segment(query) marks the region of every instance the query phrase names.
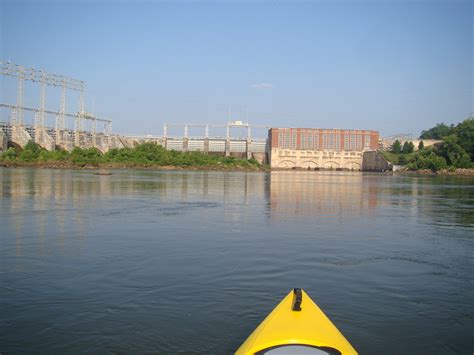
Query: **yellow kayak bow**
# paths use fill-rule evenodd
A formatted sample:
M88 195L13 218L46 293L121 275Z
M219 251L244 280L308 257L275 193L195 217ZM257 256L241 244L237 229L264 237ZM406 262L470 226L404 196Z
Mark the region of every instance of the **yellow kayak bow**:
M295 354L357 354L357 352L329 319L303 290L294 288L274 309L237 350L236 355L258 355L265 354L272 355Z

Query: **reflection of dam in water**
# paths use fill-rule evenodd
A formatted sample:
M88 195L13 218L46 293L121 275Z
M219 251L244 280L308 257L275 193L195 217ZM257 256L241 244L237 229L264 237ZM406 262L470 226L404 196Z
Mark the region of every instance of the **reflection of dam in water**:
M79 250L79 243L83 239L84 223L84 212L88 205L82 193L83 189L77 188L73 175L78 172L63 170L14 169L4 169L0 176L0 198L3 203L5 220L13 222L11 227L16 239L16 248L14 254L18 256L37 255L49 255L56 249L63 249L67 241L69 252L76 254ZM7 222L3 227L6 232L9 227Z
M236 205L255 205L267 200L268 174L257 172L167 171L115 171L109 176L94 175L94 171L73 170L29 169L17 169L1 169L0 174L0 196L4 211L5 221L11 221L3 228L9 228L16 239L15 250L10 250L10 254L18 256L50 254L54 249L73 254L80 252L86 236L93 233L92 229L105 224L112 216L119 216L134 223L134 218L139 218L142 213L154 215L158 218L176 216L178 219L183 212L198 208L204 210L208 219L214 218L212 214L216 207L224 210L223 218L229 221L230 225L242 223L242 217L237 211ZM138 200L138 207L136 201L138 194L147 196Z
M35 206L43 206L42 201L48 200L57 201L67 200L73 202L75 206L81 208L93 205L95 201L116 196L125 197L137 190L147 190L155 196L165 200L169 199L174 200L191 196L216 197L243 203L248 199L261 198L265 193L265 184L268 178L268 174L257 172L168 171L117 171L110 175L95 175L93 171L26 169L4 169L1 176L8 178L9 183L0 184L0 196L10 198L10 207L14 207L15 201L20 201L27 197L32 198L35 202Z
M325 215L360 215L377 207L377 199L378 187L368 177L358 173L336 172L304 172L272 171L270 181L270 196L271 216L283 219L298 216L303 217Z
M90 171L21 169L10 169L2 171L4 179L8 178L8 183L0 183L0 196L6 198L19 239L26 225L34 228L40 239L46 237L48 228L55 227L58 233L59 244L63 245L70 233L82 238L85 229L93 223L101 223L101 214L91 214L90 211L101 210L110 214L122 214L126 217L130 212L127 208L115 206L111 202L117 199L134 200L138 191L145 191L154 202L148 206L152 209L162 204L191 200L195 201L214 202L226 209L226 217L232 215L232 204L262 204L262 212L271 218L283 219L298 216L339 215L357 215L377 207L378 184L368 176L357 173L337 172L274 171L270 173L252 172L223 172L201 171L192 172L174 171L116 171L110 176L98 176ZM28 209L33 218L27 218L23 212ZM33 200L32 204L27 204L28 199Z

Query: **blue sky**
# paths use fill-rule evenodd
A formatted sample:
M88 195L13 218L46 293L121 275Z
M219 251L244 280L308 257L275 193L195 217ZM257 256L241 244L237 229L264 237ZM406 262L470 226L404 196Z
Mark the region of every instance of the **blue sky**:
M386 135L403 132L417 134L439 122L456 123L473 112L473 2L460 0L432 1L210 1L16 1L0 0L0 59L65 75L87 81L87 109L92 111L92 101L96 113L113 119L115 132L162 134L162 123L226 123L231 105L234 119L245 119L248 108L250 123L277 126L375 129ZM2 78L1 101L15 101L15 80ZM36 107L39 99L38 87L27 84L25 103ZM59 108L59 90L48 89L47 107L53 109ZM76 98L72 93L68 98L70 111L77 111ZM5 119L6 111L0 111L0 120Z

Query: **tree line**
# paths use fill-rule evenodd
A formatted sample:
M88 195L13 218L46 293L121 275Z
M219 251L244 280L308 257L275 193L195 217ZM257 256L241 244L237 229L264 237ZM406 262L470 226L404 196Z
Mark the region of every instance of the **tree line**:
M143 167L164 166L187 167L218 168L234 168L257 169L262 167L255 159L240 159L233 157L228 157L205 154L201 152L182 152L171 150L167 150L162 146L152 143L145 143L132 148L114 148L103 154L98 150L94 148L86 148L84 149L76 147L70 152L60 149L49 151L30 140L23 149L10 147L4 152L0 154L0 162L21 165L38 165L51 164L61 166L70 166L74 167L95 166L93 167L106 166Z
M392 162L404 165L409 169L413 170L428 169L435 171L444 169L467 168L474 168L474 118L469 118L458 124L448 126L442 122L427 130L422 131L420 138L421 140L418 146L418 151L414 152L414 146L412 142L406 142L402 145L400 141L396 140L392 145L390 149L391 155L386 155ZM442 141L425 149L423 139L437 139Z

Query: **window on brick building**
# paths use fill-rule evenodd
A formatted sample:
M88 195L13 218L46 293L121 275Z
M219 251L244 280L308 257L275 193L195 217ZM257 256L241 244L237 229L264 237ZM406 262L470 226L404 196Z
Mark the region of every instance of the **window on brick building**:
M330 150L334 150L334 133L330 133L329 135L328 133L328 141L327 148Z
M350 150L350 141L349 134L345 134L344 137L344 150Z
M357 134L356 137L356 150L362 150L362 136L361 134Z
M296 130L292 130L291 133L291 147L292 149L296 149L297 145L296 142L297 144L297 134Z
M291 137L290 136L291 133L290 130L285 130L284 135L284 143L283 147L286 149L290 148L291 145L290 142Z
M300 149L307 149L307 140L306 131L301 131L300 134Z
M355 150L356 148L356 141L355 134L350 134L350 150Z
M310 130L308 131L307 132L307 142L308 148L306 149L314 150L314 141L313 132L314 131Z

